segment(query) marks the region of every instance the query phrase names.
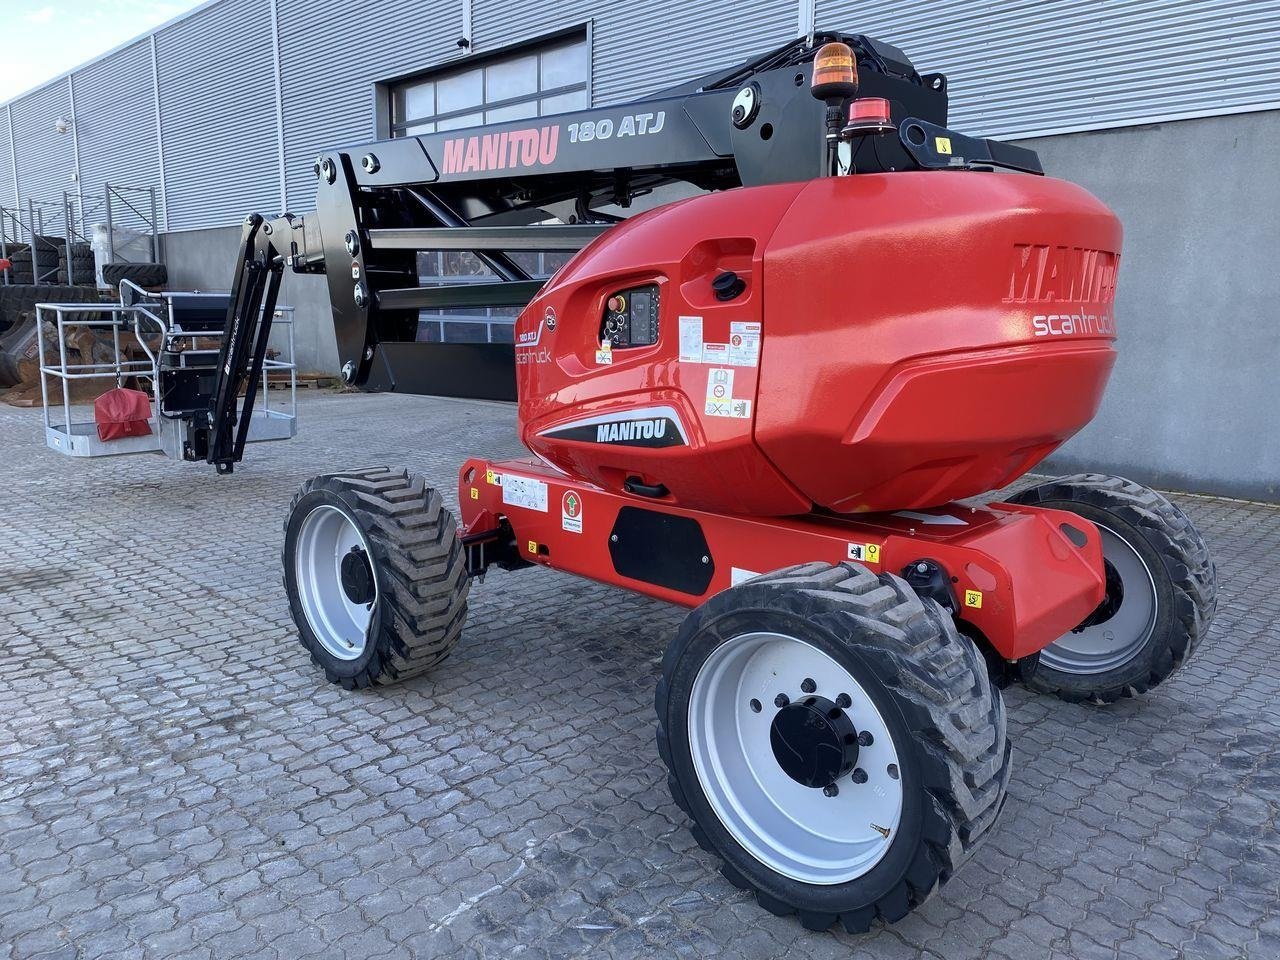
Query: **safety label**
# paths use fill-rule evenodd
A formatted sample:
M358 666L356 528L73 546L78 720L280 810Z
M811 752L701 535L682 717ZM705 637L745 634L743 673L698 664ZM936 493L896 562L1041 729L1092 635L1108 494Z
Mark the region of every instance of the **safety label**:
M679 360L685 362L727 366L758 366L760 349L761 327L760 322L736 321L730 322L730 336L728 342L704 342L703 318L699 316L680 316L679 321Z
M702 362L709 364L727 364L729 347L727 343L703 343Z
M848 543L848 559L860 562L875 563L880 563L880 545L869 543Z
M502 499L504 504L544 512L548 512L548 490L546 482L507 474L500 477L503 493Z
M606 339L601 341L600 348L596 351L595 358L597 364L610 365L613 363L612 350L612 342Z
M679 361L698 363L702 362L703 352L703 321L701 316L680 316L679 321Z
M983 593L975 590L965 590L964 605L969 608L980 609L983 604Z
M754 367L758 365L760 346L761 324L757 322L731 322L727 362L732 365Z
M736 418L750 418L751 404L749 400L733 398L734 370L726 368L714 368L709 370L704 413L709 416Z
M502 478L500 474L490 469L486 469L486 482L490 485L496 485L501 486L502 482Z
M562 495L562 527L565 531L577 534L582 532L583 505L581 496L576 491L568 490Z
M735 567L731 567L730 576L731 574L731 586L735 586L761 575L760 573L747 569Z

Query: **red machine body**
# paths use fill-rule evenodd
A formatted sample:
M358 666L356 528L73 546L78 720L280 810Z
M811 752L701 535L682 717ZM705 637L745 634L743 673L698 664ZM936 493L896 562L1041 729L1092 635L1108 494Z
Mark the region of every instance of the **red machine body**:
M552 278L516 322L520 436L541 461L468 461L459 477L464 535L474 544L506 538L508 554L690 606L750 575L801 562L855 560L880 573L937 568L942 578L933 594L1007 660L1030 656L1089 616L1106 594L1098 529L1075 514L1003 504L976 506L954 503L1017 479L1093 417L1114 360L1113 298L1122 230L1113 213L1083 189L1062 181L1026 175L934 171L833 177L714 193L656 208L618 224L581 251Z
M495 530L504 519L513 530L520 559L628 588L663 600L691 607L750 576L798 563L856 561L876 572L899 572L924 559L946 570L957 618L987 639L1002 657L1013 661L1036 652L1090 615L1105 595L1101 546L1095 526L1072 513L1010 504L983 506L949 505L941 509L843 517L821 514L787 518L733 516L664 506L654 509L637 497L616 494L568 477L532 459L497 462L475 459L464 464L459 478L463 534Z
M1093 418L1114 359L1113 295L1122 229L1112 212L1079 186L1049 178L991 173L897 172L739 189L685 200L632 217L583 250L551 280L516 322L516 347L521 437L532 451L572 476L620 493L629 476L645 487L664 489L663 502L695 509L758 516L797 515L816 509L854 513L930 507L999 487L1027 471ZM654 343L600 348L612 298L648 286L657 300ZM730 271L743 285L738 296L720 300L712 281Z

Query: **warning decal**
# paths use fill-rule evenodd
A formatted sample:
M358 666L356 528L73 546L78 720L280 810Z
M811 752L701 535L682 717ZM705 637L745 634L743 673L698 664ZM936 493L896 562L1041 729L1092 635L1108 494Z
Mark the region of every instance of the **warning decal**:
M861 562L880 564L880 545L872 544L848 543L848 559Z
M546 513L548 509L548 489L546 483L535 479L516 476L509 474L502 476L503 504L520 507Z
M680 316L679 321L679 361L701 363L703 356L703 321L701 317L693 316Z
M981 609L983 601L983 593L975 590L965 590L964 605L969 608Z
M562 497L562 527L565 531L577 534L582 533L582 521L583 507L581 495L573 490L567 490Z
M730 327L730 338L727 362L732 365L754 367L758 365L760 344L761 324L757 322L731 322Z
M704 342L704 331L703 318L699 316L680 316L679 321L679 360L683 362L734 366L755 367L759 364L761 326L759 322L731 321L728 342Z
M736 418L749 418L751 409L751 401L743 399L734 399L733 394L734 370L725 368L714 368L709 371L704 412L708 416Z

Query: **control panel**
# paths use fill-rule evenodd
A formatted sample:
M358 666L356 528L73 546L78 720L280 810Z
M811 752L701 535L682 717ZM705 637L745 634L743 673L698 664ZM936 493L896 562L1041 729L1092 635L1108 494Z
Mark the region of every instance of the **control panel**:
M601 342L608 341L614 349L653 345L657 342L659 329L659 289L656 283L619 291L611 295L606 302L599 335Z

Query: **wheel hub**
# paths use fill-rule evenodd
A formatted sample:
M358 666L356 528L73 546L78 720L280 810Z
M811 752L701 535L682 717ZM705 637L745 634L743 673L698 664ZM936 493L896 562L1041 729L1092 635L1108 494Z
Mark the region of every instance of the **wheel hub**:
M1117 568L1111 560L1104 558L1105 595L1103 600L1090 616L1071 632L1080 633L1089 627L1104 623L1112 619L1119 610L1124 598L1124 587L1123 580Z
M783 706L774 717L770 730L770 742L775 759L786 775L803 786L820 789L828 787L855 768L859 752L858 734L852 721L843 709L826 697L811 695Z
M367 553L357 545L342 557L340 568L341 586L348 600L355 604L370 604L377 594L372 568Z

